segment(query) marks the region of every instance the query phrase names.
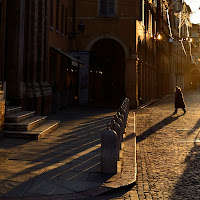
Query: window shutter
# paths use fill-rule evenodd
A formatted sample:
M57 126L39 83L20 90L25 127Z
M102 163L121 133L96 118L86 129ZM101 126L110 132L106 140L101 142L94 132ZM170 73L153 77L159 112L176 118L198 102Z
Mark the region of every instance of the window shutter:
M106 0L100 0L100 8L99 15L101 16L105 16L106 14Z
M114 17L115 15L115 1L117 0L100 0L99 9L99 15L103 17Z
M108 0L108 16L110 17L114 17L115 15L115 0Z

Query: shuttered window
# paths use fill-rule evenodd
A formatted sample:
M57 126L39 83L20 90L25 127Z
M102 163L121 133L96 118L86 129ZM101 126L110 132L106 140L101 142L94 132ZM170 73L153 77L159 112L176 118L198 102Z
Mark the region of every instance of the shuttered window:
M57 0L56 5L56 30L59 30L59 0Z
M61 33L64 33L64 5L62 3L61 10Z
M65 9L65 35L69 34L68 33L68 11L66 7Z
M115 17L116 15L116 11L115 13L116 7L116 0L99 0L99 16L104 17Z
M53 0L51 0L50 3L50 26L53 27L53 6L54 8L53 4Z

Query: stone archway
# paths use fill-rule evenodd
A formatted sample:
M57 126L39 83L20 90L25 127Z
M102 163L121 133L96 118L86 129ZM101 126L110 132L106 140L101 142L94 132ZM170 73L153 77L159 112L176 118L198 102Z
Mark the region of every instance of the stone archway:
M111 104L114 106L119 106L119 105L125 97L125 67L126 65L124 48L117 41L112 39L105 38L97 41L92 45L90 51L89 84L89 101L91 102L107 104Z
M198 89L199 91L200 87L200 72L196 69L194 69L191 73L191 81L192 85L191 83L191 87L193 90L197 90Z

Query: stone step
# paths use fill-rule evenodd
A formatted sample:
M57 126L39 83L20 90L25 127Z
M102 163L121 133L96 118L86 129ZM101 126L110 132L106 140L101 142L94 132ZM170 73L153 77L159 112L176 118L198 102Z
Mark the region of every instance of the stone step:
M47 116L34 116L32 117L27 119L23 121L15 123L10 123L8 122L4 123L4 130L21 131L28 131L36 127L42 123L44 123L46 120Z
M10 114L5 116L5 122L20 122L29 118L33 116L34 116L35 112L36 111L21 111L19 112Z
M39 126L35 128L30 131L4 131L4 136L9 137L19 138L30 139L36 140L41 138L53 131L59 126L60 121L54 120L47 120L46 122Z
M13 107L11 106L6 106L6 115L11 115L9 114L15 113L21 111L22 107L22 106Z

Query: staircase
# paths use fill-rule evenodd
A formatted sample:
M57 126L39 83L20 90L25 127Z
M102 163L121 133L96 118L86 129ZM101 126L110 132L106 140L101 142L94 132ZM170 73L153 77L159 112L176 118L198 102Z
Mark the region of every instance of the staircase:
M9 107L9 105L6 109L5 121L4 126L4 136L8 137L29 139L36 140L37 140L43 137L47 134L55 130L59 125L60 121L52 120L47 120L47 116L35 116L35 111L22 111L22 107L21 106L17 107Z

